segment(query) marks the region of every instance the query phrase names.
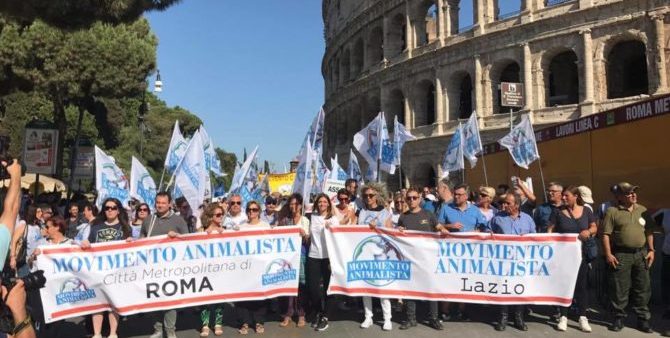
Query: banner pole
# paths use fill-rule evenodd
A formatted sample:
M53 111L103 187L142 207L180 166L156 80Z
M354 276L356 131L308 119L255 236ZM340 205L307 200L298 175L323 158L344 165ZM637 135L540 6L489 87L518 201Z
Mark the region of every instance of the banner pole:
M538 165L539 167L542 184L542 187L541 187L543 191L544 201L547 202L548 200L547 192L546 189L545 180L541 164L541 157L539 157L538 160Z
M381 174L380 169L381 161L378 157L377 162L377 181L378 183L381 182Z
M401 162L399 158L398 169L398 175L399 187L399 191L403 189L402 176Z

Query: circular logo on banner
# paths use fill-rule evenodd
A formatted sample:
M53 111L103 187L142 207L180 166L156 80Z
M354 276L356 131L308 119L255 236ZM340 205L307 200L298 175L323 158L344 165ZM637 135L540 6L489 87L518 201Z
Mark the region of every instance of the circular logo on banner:
M265 272L262 276L262 285L278 284L297 279L297 271L291 267L291 263L284 259L275 259L269 263L266 267Z
M398 280L410 280L411 272L411 262L407 260L397 246L391 239L378 235L374 235L364 239L358 243L354 251L352 261L347 263L347 278L348 282L361 280L373 286L386 286Z

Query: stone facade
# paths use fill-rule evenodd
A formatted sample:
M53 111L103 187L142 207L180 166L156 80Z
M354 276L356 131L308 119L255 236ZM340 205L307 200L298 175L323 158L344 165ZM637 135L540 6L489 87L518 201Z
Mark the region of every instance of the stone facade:
M610 109L669 91L667 59L670 55L670 8L665 0L322 0L326 49L322 64L322 72L325 82L325 157L338 154L343 163L347 163L353 136L381 111L385 111L391 131L395 115L419 138L404 145L402 170L406 184L432 184L441 172L440 165L445 148L458 123L467 119L473 110L477 112L484 143L494 142L509 130L510 117L509 108L500 106L499 82L518 82L524 84L525 105L512 114L515 119L528 112L536 128ZM459 7L472 5L473 25L466 27L459 25ZM507 14L499 14L498 1L518 2L520 10ZM398 176L388 176L390 187L398 187Z

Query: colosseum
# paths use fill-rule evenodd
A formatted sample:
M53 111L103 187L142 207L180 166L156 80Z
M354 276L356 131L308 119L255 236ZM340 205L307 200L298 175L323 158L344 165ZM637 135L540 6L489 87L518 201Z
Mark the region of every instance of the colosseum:
M404 145L402 173L405 184L431 184L441 173L440 164L450 137L459 124L476 110L484 144L494 142L509 131L510 116L518 121L520 114L529 114L536 130L668 94L668 13L670 9L666 0L323 0L322 6L326 47L321 68L325 83L325 156L338 155L346 164L354 135L381 111L385 111L391 133L395 115L418 139ZM525 100L522 107L510 109L501 105L500 82L522 83ZM506 14L499 5L502 1L519 5ZM398 176L384 176L392 187L397 187ZM464 13L472 13L472 19L464 20ZM497 169L490 165L489 171Z

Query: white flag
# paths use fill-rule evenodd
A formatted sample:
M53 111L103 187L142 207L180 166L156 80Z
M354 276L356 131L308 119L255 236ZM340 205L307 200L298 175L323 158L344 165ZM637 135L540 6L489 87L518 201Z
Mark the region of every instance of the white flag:
M178 189L188 202L190 206L194 216L199 217L200 211L199 207L203 202L205 196L206 186L206 176L208 173L205 164L204 148L202 142L202 138L198 135L200 131L196 131L190 142L182 160L175 171L175 189Z
M447 177L449 172L456 171L464 169L463 147L462 136L462 126L459 124L458 128L453 135L447 148L444 157L442 165L442 170L443 172L442 177Z
M188 144L181 133L179 126L179 122L176 120L170 143L164 164L167 172L172 174L183 157L186 150Z
M384 113L380 112L376 118L372 121L363 129L354 135L353 145L366 160L370 166L377 170L377 161L380 160L380 170L386 171L390 174L394 174L395 170L394 157L394 147L389 138Z
M229 193L235 193L237 189L241 188L245 182L253 161L254 161L258 150L258 146L256 146L252 152L247 158L241 167L237 170L235 172L234 176L232 180L230 190L229 188Z
M401 164L401 153L403 145L408 141L417 139L407 130L403 124L399 123L397 116L397 114L394 118L394 164L399 165Z
M520 123L513 128L511 132L499 140L498 143L502 146L508 149L515 163L522 168L528 169L528 167L531 163L540 158L532 125L527 115L523 115Z
M337 180L344 181L348 178L347 171L346 173L339 164L338 160L338 156L339 155L335 154L335 158L331 158L331 169L332 167L330 178L332 180Z
M132 156L131 164L130 185L130 196L137 199L141 202L146 203L153 209L155 204L155 198L157 191L155 182L147 170L138 159Z
M305 141L304 150L299 158L299 163L297 168L292 190L295 193L300 193L303 197L303 209L309 201L310 193L315 182L315 177L314 158L311 143L311 138L308 136Z
M124 207L127 206L130 199L129 194L129 183L127 178L121 170L115 163L114 158L105 154L101 149L95 146L96 183L96 189L98 193L96 204L99 208L102 206L103 201L107 198L115 198L119 200Z
M477 162L477 158L476 155L482 152L483 148L480 136L478 123L477 116L475 111L473 111L468 121L463 127L462 133L463 133L463 149L465 158L470 162L471 168L474 168Z
M350 179L351 178L355 179L359 182L363 181L362 180L362 174L361 169L356 156L352 149L350 149L350 153L348 169L349 170L348 174Z
M202 124L199 129L203 144L204 145L205 161L207 169L217 176L223 176L224 174L221 168L219 159L216 153L214 144Z
M299 158L306 150L305 146L305 142L308 137L311 141L312 153L315 158L318 154L322 154L323 141L324 127L324 116L325 114L322 107L314 118L308 130L304 139L303 144L299 153Z

